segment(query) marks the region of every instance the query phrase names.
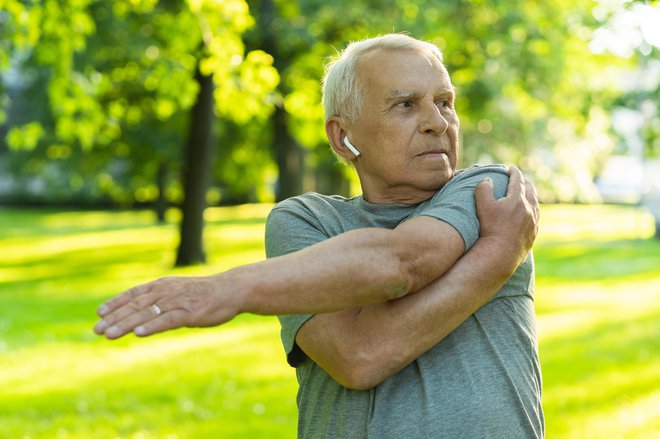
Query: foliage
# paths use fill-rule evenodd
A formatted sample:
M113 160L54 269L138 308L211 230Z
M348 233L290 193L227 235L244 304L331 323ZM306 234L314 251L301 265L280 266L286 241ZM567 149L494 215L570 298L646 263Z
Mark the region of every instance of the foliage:
M291 117L290 128L302 145L314 152L313 166L321 166L328 157L324 131L318 78L322 76L320 59L330 58L349 41L393 31L406 31L436 43L445 53L445 61L458 91L457 109L462 122L464 165L476 162L501 162L518 164L534 177L541 196L548 201L559 200L583 201L597 199L593 183L594 176L614 146L609 134L610 126L608 111L613 100L612 82L592 80L603 69L628 63L608 54L593 55L589 47L592 33L600 24L590 12L594 2L560 0L539 4L511 1L460 1L444 2L392 0L376 2L302 0L298 2L277 2L280 14L266 31L276 32L284 47L294 48L284 56L288 61L278 67L283 78L284 106Z
M647 2L625 2L619 9L612 9L611 5L603 4L596 13L603 25L596 32L592 42L593 50L597 52L609 51L632 61L633 67L626 71L620 94L614 100L613 111L615 120L622 114L625 121L614 127L620 138L617 153L639 157L643 159L660 157L660 114L657 103L660 98L660 33L657 29L656 23L660 20L660 8L657 1Z
M0 217L0 308L0 418L2 438L39 437L86 438L92 437L205 438L294 437L296 421L295 378L281 351L277 323L273 317L243 316L220 328L177 331L147 339L128 338L111 343L91 334L96 305L129 286L165 275L193 275L216 272L263 258L263 224L270 205L208 209L210 266L172 270L167 250L176 239L176 211L169 211L168 224L155 227L148 212L123 212L2 209ZM654 359L660 349L657 334L660 329L660 304L657 295L660 261L660 241L647 239L653 232L653 220L637 208L570 206L543 206L541 232L535 249L537 269L536 296L548 437L577 438L648 438L656 431L660 396L656 384L660 378Z
M180 150L187 124L186 110L192 105L196 90L192 75L197 59L215 77L218 126L217 185L210 200L266 199L284 170L277 169L270 151L274 146L272 108L284 108L290 141L301 148L307 164L296 172L304 175L305 190L320 189L325 173L351 175L350 169L337 168L325 140L319 81L324 61L349 41L392 31L405 31L434 42L445 52L445 61L458 91L457 107L462 123L463 164L494 161L519 164L533 177L544 200L589 201L597 197L592 183L611 151L624 149L631 140L612 137L612 113L617 106L638 110L643 102L653 113L641 133L648 155L657 155L658 117L654 104L660 85L657 81L647 89L621 90L620 78L637 70L649 77L657 76L658 42L637 29L625 53L597 42L600 35L622 28L621 17L640 8L657 11L657 1L625 1L555 0L539 3L510 0L454 0L440 3L428 0L297 0L250 0L221 1L125 0L109 3L90 0L25 2L0 0L0 69L10 81L20 73L19 92L0 93L0 116L10 131L5 141L14 149L5 162L15 178L28 180L39 174L44 186L88 193L91 199L103 195L126 202L152 200L158 190L154 178L163 163L168 169L170 199L181 201L178 181ZM330 179L329 192L338 180Z
M45 77L45 81L22 85L27 95L35 88L46 87L49 112L48 117L13 126L7 137L8 145L14 149L31 150L20 155L35 174L50 165L43 158L60 161L61 174L67 175L79 170L84 184L88 182L116 199L141 199L137 190L154 185L156 171L163 163L177 172L187 121L187 111L193 104L198 89L193 75L199 61L203 73L212 74L215 82L216 111L223 119L242 123L268 117L271 108L265 100L279 79L271 56L261 51L245 52L240 34L254 24L244 0L179 2L173 1L63 2L47 0L27 5L12 1L5 17L8 23L22 28L7 36L8 53L16 53L16 68L32 70ZM22 118L30 120L31 114L24 114ZM97 174L96 182L87 176Z

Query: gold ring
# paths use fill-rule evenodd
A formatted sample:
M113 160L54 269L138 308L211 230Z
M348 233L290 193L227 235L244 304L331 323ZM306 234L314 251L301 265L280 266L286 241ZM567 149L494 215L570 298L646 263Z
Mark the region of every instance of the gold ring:
M162 312L161 308L156 304L152 304L151 307L151 308L156 315L160 315Z

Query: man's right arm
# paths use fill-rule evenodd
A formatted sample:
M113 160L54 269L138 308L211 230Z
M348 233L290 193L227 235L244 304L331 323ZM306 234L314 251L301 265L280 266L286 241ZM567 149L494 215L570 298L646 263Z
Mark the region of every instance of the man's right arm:
M348 388L359 390L369 389L386 380L437 344L492 298L512 273L512 254L503 252L503 248L495 241L480 239L447 273L420 291L389 302L331 313L316 315L303 324L296 336L296 342L305 353L338 382Z
M491 200L487 187L482 185L477 190L477 209L481 226L480 237L476 244L441 277L417 293L384 303L315 316L306 322L297 333L296 342L305 353L344 387L360 390L371 388L388 378L409 364L444 338L484 304L498 291L521 262L521 255L526 255L529 249L521 246L524 241L505 238L511 233L536 234L538 211L535 210L534 229L528 229L521 215L518 224L507 203ZM527 188L533 205L535 197L531 183Z

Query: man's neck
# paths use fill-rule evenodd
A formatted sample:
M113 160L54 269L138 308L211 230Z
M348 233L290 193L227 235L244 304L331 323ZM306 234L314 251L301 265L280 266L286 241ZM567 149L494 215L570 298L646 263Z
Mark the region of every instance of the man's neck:
M427 191L421 190L417 188L403 187L390 188L385 191L378 191L363 185L363 198L368 202L372 204L396 204L417 205L431 198L438 190Z

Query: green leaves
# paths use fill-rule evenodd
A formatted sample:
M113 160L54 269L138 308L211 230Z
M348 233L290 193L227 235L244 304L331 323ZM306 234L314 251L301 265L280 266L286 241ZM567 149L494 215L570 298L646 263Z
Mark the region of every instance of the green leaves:
M598 149L585 139L602 139L611 131L607 116L616 105L637 106L637 93L615 103L617 72L636 64L649 67L659 51L647 41L635 51L636 59L621 59L601 51L591 40L597 27L614 30L618 13L653 7L657 3L628 2L618 5L579 0L556 0L540 3L505 0L472 0L439 2L428 0L251 0L232 0L142 1L44 0L32 2L0 0L0 71L15 79L16 101L11 104L8 93L0 88L0 121L11 123L7 141L13 150L34 151L31 162L47 160L50 145L68 145L67 160L92 161L98 168L120 157L122 172L140 174L140 179L123 178L127 187L152 179L159 160L171 161L173 172L177 172L189 108L193 107L198 91L193 76L198 64L204 73L213 75L215 107L223 149L244 148L244 152L227 151L218 171L228 186L238 184L240 172L227 171L239 159L242 173L273 175L266 158L254 162L255 169L247 170L255 145L269 146L272 139L268 129L275 106L284 108L288 142L304 147L308 169L330 159L323 126L320 84L323 62L350 41L393 31L404 31L436 43L445 53L445 63L458 90L456 106L461 120L464 165L479 161L517 162L537 177L548 200L581 200L590 191L562 183L572 178L571 153L575 153L590 173L582 179L587 186L613 145ZM657 152L657 129L646 129L647 147ZM654 103L657 86L643 98Z
M273 66L273 58L268 54L259 50L248 52L244 60L235 55L230 62L235 64L235 71L228 72L224 78L219 75L214 75L216 106L220 115L231 119L243 125L253 118L266 119L273 111L273 97L272 93L279 81L279 74Z
M29 151L35 149L39 141L44 135L44 130L39 122L31 122L21 126L13 127L10 129L7 135L7 142L10 148L17 150L27 150Z
M52 73L48 85L49 106L55 122L54 134L60 141L77 143L86 151L98 144L110 144L122 134L121 126L136 127L150 117L164 122L192 106L197 91L192 77L198 62L205 73L213 74L218 91L215 95L219 114L244 122L253 117L267 117L273 104L265 98L277 85L279 77L268 54L258 51L245 54L241 34L254 23L244 0L211 1L191 0L183 4L170 5L163 2L118 1L108 4L82 0L65 2L46 0L29 6L19 2L5 1L7 27L3 33L10 43L2 43L9 49L20 49L30 52L29 62L38 68L46 68ZM6 67L10 60L4 54L0 64Z
M30 4L8 0L0 0L0 70L5 71L11 64L17 72L32 70L44 81L30 81L24 74L18 86L25 92L18 95L26 104L44 88L48 100L28 103L48 111L16 113L6 140L13 150L32 151L52 151L52 154L36 154L30 158L31 170L44 169L36 163L56 158L85 164L87 169L112 169L106 174L116 182L123 182L131 194L134 183L143 188L163 160L178 160L171 167L176 170L186 128L188 110L194 105L198 89L193 75L197 67L214 76L216 111L222 118L244 124L254 119L266 119L273 109L272 93L280 79L271 56L263 51L246 52L241 35L255 23L244 0L192 0L184 2L121 0L112 2L44 0ZM0 120L4 118L3 109L9 106L8 97L1 95ZM66 145L68 154L60 154L56 145ZM127 172L139 174L141 178L128 178Z

